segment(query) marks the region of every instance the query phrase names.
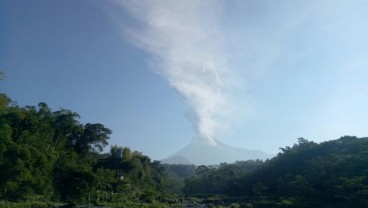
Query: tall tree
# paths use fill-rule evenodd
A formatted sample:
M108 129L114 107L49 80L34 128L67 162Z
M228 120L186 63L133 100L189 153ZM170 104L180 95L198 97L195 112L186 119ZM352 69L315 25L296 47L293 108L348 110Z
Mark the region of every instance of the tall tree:
M109 135L112 133L110 129L106 128L101 124L92 124L88 123L83 126L85 127L84 128L82 134L76 138L75 144L75 148L78 153L85 154L89 152L102 152L104 147L108 144L107 140L109 139Z

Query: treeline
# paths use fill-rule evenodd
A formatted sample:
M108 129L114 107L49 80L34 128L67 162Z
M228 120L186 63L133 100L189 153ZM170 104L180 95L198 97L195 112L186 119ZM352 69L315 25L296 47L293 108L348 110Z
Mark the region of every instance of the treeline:
M78 114L67 109L51 110L46 103L40 103L36 106L19 106L13 102L4 94L0 94L0 207L6 202L58 202L80 204L93 204L113 206L142 207L180 207L183 200L188 204L198 199L209 207L302 207L368 207L368 138L361 138L346 136L339 139L318 144L301 138L291 147L280 148L280 153L275 157L266 161L255 160L241 161L230 164L225 163L211 166L177 165L162 164L137 151L132 151L127 147L113 145L108 153L103 153L112 131L100 124L80 124Z
M147 156L139 152L133 152L127 147L112 146L109 153L103 153L103 148L107 145L111 130L100 124L80 124L78 114L66 109L53 111L44 103L39 103L37 107L33 106L20 107L14 103L4 94L0 94L0 201L52 201L72 203L92 203L96 204L107 203L129 203L140 202L151 203L168 200L175 201L174 197L165 197L164 186L165 168L157 161L153 161Z
M220 194L233 195L237 195L238 191L234 188L237 184L239 179L246 176L250 173L253 172L264 163L260 160L251 160L247 161L238 161L234 163L230 164L224 163L217 165L203 166L205 165L197 166L195 170L195 174L191 177L185 179L184 186L182 190L183 194L188 195L213 195Z
M263 163L254 161L242 162L254 165L246 167L254 167L254 170L250 169L239 171L239 163L229 164L224 164L217 166L200 166L196 168L197 176L185 180L184 193L189 196L223 195L235 198L241 196L240 204L250 207L356 207L368 207L368 138L361 138L346 136L339 139L318 144L302 138L298 139L298 143L291 147L280 148L281 152L275 157Z

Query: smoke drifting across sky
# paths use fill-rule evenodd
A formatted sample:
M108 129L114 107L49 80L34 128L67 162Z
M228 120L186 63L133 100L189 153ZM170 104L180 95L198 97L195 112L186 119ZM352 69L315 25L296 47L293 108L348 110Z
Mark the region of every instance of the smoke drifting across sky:
M269 153L277 154L278 148L291 145L299 136L319 142L347 135L368 136L368 108L368 0L310 0L306 1L284 0L196 0L146 0L126 1L122 0L60 1L18 1L0 1L0 40L5 58L0 61L1 69L6 76L0 83L0 88L21 105L33 105L44 100L54 109L64 107L80 113L85 122L102 123L114 131L110 144L124 145L144 152L156 159L165 157L185 145L194 133L188 128L182 115L187 111L169 89L169 85L179 93L190 110L189 118L203 119L194 128L233 146L262 150ZM140 61L147 58L154 71L166 78L168 83L144 69L146 65Z
M119 5L137 20L139 24L129 27L125 27L123 32L125 37L131 41L138 47L148 52L152 56L150 61L152 69L159 74L165 77L173 88L181 95L185 103L189 105L190 111L186 116L192 124L199 138L203 139L210 144L215 145L214 137L216 130L222 128L219 124L224 122L223 118L228 117L232 107L230 100L227 93L230 89L228 83L232 76L231 72L226 65L226 54L224 49L223 41L224 35L219 28L220 20L217 18L221 12L221 6L215 1L210 3L206 1L150 1L117 1Z
M134 1L114 0L125 16L116 21L121 24L124 38L149 54L152 69L167 79L171 86L178 92L191 109L188 117L200 137L207 138L208 143L214 143L213 136L229 141L239 140L232 143L244 147L244 140L248 140L247 146L255 148L269 145L269 140L282 141L290 140L278 146L288 145L300 136L320 141L350 134L364 137L367 131L365 127L367 111L364 106L368 103L367 84L367 39L368 29L367 2L358 0L346 1L327 0L323 1L314 0L299 2L290 0L274 1L245 1L241 0L227 1L186 0L182 1ZM232 130L224 133L223 128Z

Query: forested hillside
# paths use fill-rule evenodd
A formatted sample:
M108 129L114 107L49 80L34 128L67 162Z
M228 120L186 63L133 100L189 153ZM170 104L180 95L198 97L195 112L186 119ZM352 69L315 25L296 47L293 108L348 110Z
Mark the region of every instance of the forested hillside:
M44 103L39 103L37 107L33 106L20 107L11 101L5 94L0 94L0 200L13 201L51 201L73 203L102 203L106 202L123 203L132 203L137 202L154 203L156 199L164 200L162 182L164 167L157 161L153 161L148 157L139 152L133 152L127 147L112 146L109 153L103 153L103 148L107 145L111 131L101 124L80 124L78 114L66 109L53 111Z
M9 203L40 202L43 207L50 206L49 202L76 204L92 204L122 207L180 207L188 205L210 207L368 207L368 138L360 138L348 136L318 144L301 138L291 147L280 148L280 153L275 157L266 161L257 160L239 161L231 164L223 163L218 165L204 166L184 165L176 164L172 165L162 164L158 161L152 161L149 157L129 148L113 145L108 153L103 151L112 132L102 124L80 123L78 114L70 110L64 109L53 111L44 103L39 103L37 107L33 106L22 107L11 101L5 94L0 94L0 207Z
M184 189L184 193L188 195L222 195L236 197L242 197L241 202L249 202L248 204L257 207L368 207L368 138L361 138L345 136L340 139L326 142L319 144L300 138L297 144L291 147L280 148L281 152L274 158L256 166L256 171L251 171L247 170L241 171L236 167L237 163L229 165L224 164L216 167L197 167L198 176L186 180Z

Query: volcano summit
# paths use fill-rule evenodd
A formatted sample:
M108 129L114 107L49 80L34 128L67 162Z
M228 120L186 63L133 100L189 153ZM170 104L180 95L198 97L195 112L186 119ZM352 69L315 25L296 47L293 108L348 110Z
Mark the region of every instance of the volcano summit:
M202 139L195 139L187 146L170 156L162 160L162 163L171 164L185 164L206 165L210 165L217 164L225 162L230 163L237 161L246 160L254 160L256 159L265 160L273 156L258 150L244 149L240 148L232 147L214 139L215 143L209 143Z

